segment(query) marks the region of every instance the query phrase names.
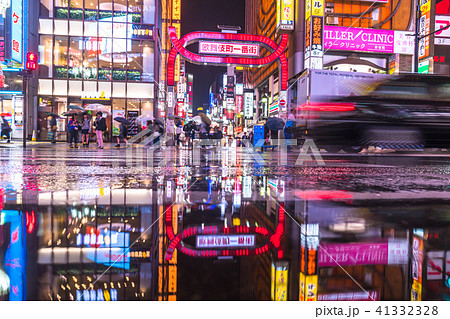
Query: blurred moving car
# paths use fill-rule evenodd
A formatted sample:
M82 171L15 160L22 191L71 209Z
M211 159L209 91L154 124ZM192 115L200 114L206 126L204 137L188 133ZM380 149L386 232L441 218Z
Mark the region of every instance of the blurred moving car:
M372 146L394 149L450 148L450 77L446 76L414 74L407 74L392 77L376 84L365 94L332 99L322 102L310 102L298 107L306 122L306 136L313 139L318 146L330 152L342 151L358 153L365 147Z

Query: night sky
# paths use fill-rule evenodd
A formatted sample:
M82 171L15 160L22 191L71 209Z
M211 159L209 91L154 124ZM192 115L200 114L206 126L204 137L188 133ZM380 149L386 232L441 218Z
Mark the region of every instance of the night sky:
M245 32L245 0L182 0L182 15L181 32L182 36L190 32L197 31L220 31L216 25L234 25L242 27L240 33ZM186 72L194 74L194 95L193 100L194 108L200 106L204 103L209 103L209 88L218 73L226 73L226 67L219 67L196 65L188 62L186 65ZM187 47L194 52L197 52L198 44Z

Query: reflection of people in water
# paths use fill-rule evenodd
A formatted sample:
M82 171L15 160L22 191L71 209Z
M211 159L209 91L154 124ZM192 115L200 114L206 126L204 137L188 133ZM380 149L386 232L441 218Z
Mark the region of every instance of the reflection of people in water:
M436 14L450 14L450 0L436 0Z

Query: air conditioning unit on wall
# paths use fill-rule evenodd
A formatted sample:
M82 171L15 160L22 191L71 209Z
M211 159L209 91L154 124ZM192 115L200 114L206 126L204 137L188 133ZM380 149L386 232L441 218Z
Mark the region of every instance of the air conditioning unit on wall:
M326 25L338 25L339 23L339 21L338 17L331 16L327 16L326 19Z

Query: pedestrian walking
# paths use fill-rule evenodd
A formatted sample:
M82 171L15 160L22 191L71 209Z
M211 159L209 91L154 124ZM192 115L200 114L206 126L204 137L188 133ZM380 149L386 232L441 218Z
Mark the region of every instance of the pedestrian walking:
M88 119L88 114L83 114L83 120L81 126L82 143L83 147L88 147L89 145L89 139L91 131L91 123L89 117Z
M127 146L128 144L127 138L128 134L128 128L126 124L122 123L120 123L119 130L119 134L117 137L117 143L115 147L116 147L120 148L121 144L120 145L121 141L124 141Z
M166 134L167 138L166 145L169 146L173 146L175 145L174 136L175 130L174 123L170 120L168 120L166 126Z
M176 146L179 147L180 147L180 136L183 130L183 127L181 121L178 119L176 119L175 122L175 126L176 142Z
M295 114L295 109L291 109L290 113L287 120L284 130L284 133L287 146L287 150L289 150L292 148L291 143L291 141L293 133L295 126L295 119L296 121Z
M96 119L94 122L94 126L96 134L98 146L99 149L103 149L103 132L106 131L107 127L106 125L106 121L103 117L103 116L102 112L98 112L96 115Z
M78 122L75 118L75 114L74 116L73 114L71 120L70 118L68 124L69 140L70 148L78 148L78 142L79 126Z
M12 130L8 122L5 118L6 117L2 116L1 129L1 137L3 137L5 136L7 140L7 143L10 143L11 141L11 132Z
M50 123L50 130L49 130L52 134L53 135L51 139L51 143L54 144L56 143L57 124L56 116L51 116Z
M205 140L208 139L209 135L210 127L207 123L203 122L202 121L200 128L200 136L201 140ZM205 145L202 145L202 148L205 148Z
M247 136L247 132L244 132L244 133L241 139L242 139L242 146L245 146L243 147L247 146L247 142L249 139L248 134Z

